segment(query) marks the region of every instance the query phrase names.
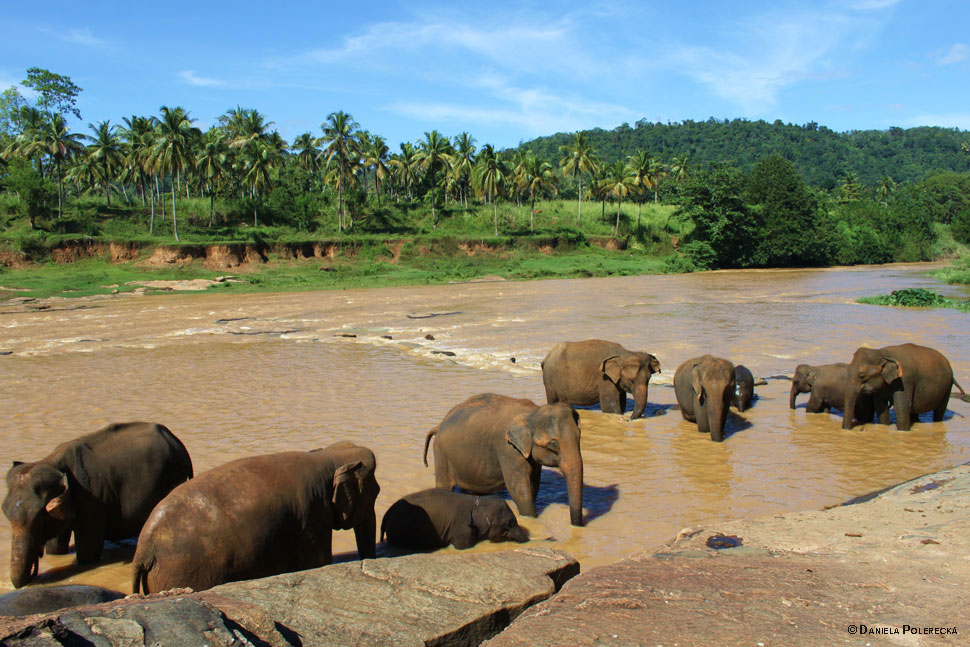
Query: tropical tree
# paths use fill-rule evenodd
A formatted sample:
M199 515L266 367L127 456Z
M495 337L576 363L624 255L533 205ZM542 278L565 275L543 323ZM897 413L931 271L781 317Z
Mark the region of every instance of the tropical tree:
M557 177L550 163L540 159L530 152L526 156L515 177L517 185L523 190L528 192L530 197L530 232L534 232L535 201L537 193L555 189Z
M94 132L94 136L82 136L92 143L86 147L86 155L93 163L99 167L99 176L107 203L110 208L110 185L112 179L123 165L124 161L121 138L118 133L118 125L112 126L109 121L104 121L94 125L89 123L89 127Z
M374 169L375 189L379 205L381 200L381 183L387 178L390 173L387 165L389 151L385 139L380 136L373 136L368 139L366 148L364 152L364 160L366 165Z
M327 181L336 188L338 195L338 232L343 230L345 217L344 210L343 193L356 179L355 172L361 160L358 136L360 128L350 115L342 111L328 114L328 121L320 126L324 134L317 142L324 147L320 155L327 159Z
M451 156L451 168L457 184L460 188L461 196L465 208L467 208L467 193L475 161L476 146L475 145L475 138L465 131L454 138L453 147L453 152Z
M582 191L582 179L584 174L594 172L597 167L597 154L589 143L586 132L576 132L571 144L559 146L563 156L559 161L565 175L574 177L579 182L578 199L578 210L577 223L581 223Z
M618 160L608 167L606 176L602 187L606 194L615 197L617 201L617 206L616 221L614 226L613 235L616 236L618 232L621 211L622 199L632 190L633 184L628 168L623 162Z
M50 157L54 161L58 184L58 218L62 217L63 187L63 181L62 166L64 162L83 152L84 147L80 140L82 135L70 132L62 115L58 113L53 115L42 130L36 134L37 138L27 147L28 152L40 151Z
M407 190L409 200L413 199L413 186L417 179L417 173L419 166L417 150L413 144L409 142L402 142L400 145L401 153L391 158L389 164L398 169L400 180Z
M690 157L686 154L682 154L679 156L674 157L670 167L670 172L676 182L679 183L690 178Z
M160 110L161 114L156 130L155 142L152 151L152 159L156 168L175 176L176 188L181 187L181 175L192 163L191 153L193 139L200 135L200 130L191 125L194 121L182 107L161 106ZM176 195L176 190L172 190L173 230L176 241L180 241L178 230Z
M506 165L498 158L492 145L486 144L481 149L476 166L475 178L478 189L482 194L487 196L493 205L494 234L498 236L497 219L497 203L495 199L498 192L505 184L507 173Z
M861 198L863 188L856 174L851 171L847 171L844 176L841 184L839 187L839 201L844 203L854 201Z
M254 226L258 226L258 209L262 196L273 187L272 171L282 163L282 158L278 149L269 142L254 140L244 151L244 167L245 171L244 180L249 187L253 201Z
M319 168L319 159L320 151L316 146L316 141L310 132L304 132L295 138L293 142L292 149L296 151L296 163L302 168L312 174L316 172Z
M657 204L659 200L659 187L661 180L667 175L667 169L663 163L656 159L651 159L648 176L649 180L648 185L654 192L654 203Z
M205 191L209 194L210 200L209 222L207 226L211 227L213 222L214 208L215 188L218 183L225 175L230 168L229 155L228 136L222 128L216 127L207 131L203 137L201 149L198 153L195 162L195 167Z
M884 205L888 205L889 199L896 191L897 187L897 183L888 175L883 175L877 186L877 197Z
M652 160L645 151L639 150L629 157L626 167L630 182L632 187L636 189L637 199L637 231L639 232L641 228L641 215L644 190L649 187L651 164Z
M418 142L417 160L421 168L425 171L431 190L432 219L437 222L435 207L435 190L441 186L438 176L438 171L444 169L449 162L451 149L449 140L436 130L425 132L425 138Z

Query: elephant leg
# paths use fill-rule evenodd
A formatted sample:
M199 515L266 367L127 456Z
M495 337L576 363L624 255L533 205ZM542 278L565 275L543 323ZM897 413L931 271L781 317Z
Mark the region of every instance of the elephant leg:
M893 403L896 413L896 417L897 429L901 431L910 431L912 424L912 411L913 393L907 387L900 391L895 391L893 398Z
M878 424L889 425L891 421L890 414L890 403L888 399L881 397L874 397L874 403L875 411L878 417ZM897 410L897 420L899 413Z
M503 476L507 489L516 505L520 515L532 517L536 517L535 501L533 491L533 481L534 477L529 462L523 465L508 469L503 465Z
M80 532L75 531L75 544L77 559L79 564L92 563L99 561L103 550L105 538L105 531L104 522L97 524L90 524L90 527L85 529Z
M606 413L622 414L625 407L626 394L610 382L604 380L600 382L599 390L599 394L601 410Z
M45 545L45 552L48 554L67 554L69 549L70 539L72 531L73 530L69 529L59 535L47 541Z
M698 431L705 434L710 434L710 425L709 416L704 408L699 408L696 412L696 423L698 427Z
M872 400L860 398L855 405L854 418L863 423L871 423L874 418L874 408Z
M541 478L541 465L536 464L533 469L530 476L532 490L532 494L533 500L536 500L540 486Z
M359 559L372 559L376 558L376 518L375 513L372 509L367 512L364 519L358 525L354 526L354 531L358 554Z
M553 386L549 384L544 383L545 390L548 404L554 404L559 402L558 394Z
M822 398L818 397L814 391L813 391L806 405L806 413L821 413L825 408L826 404Z
M450 467L446 458L435 448L434 456L435 472L435 484L437 488L452 489L455 484L452 479Z

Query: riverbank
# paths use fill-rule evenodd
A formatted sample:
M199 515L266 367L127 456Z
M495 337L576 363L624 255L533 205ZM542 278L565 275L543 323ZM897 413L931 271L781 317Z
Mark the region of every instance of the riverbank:
M224 645L259 644L279 646L368 644L470 646L511 647L607 646L743 644L773 645L890 644L897 645L962 644L970 630L970 541L965 530L970 521L970 465L963 465L915 479L838 507L685 528L660 552L640 555L578 575L579 564L564 553L533 546L491 554L434 554L349 562L303 572L225 585L200 593L183 590L0 622L0 641L7 645L71 644L82 639L120 644L137 635L147 643Z

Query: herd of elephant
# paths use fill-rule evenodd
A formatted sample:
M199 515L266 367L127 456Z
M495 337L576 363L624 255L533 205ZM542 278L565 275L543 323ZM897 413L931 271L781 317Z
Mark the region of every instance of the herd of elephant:
M307 452L294 451L242 458L193 477L192 461L183 443L162 424L134 422L116 424L62 444L37 463L15 462L6 477L8 491L2 507L12 527L10 575L14 587L24 587L37 573L43 552L66 554L72 534L78 563L99 561L105 541L138 536L132 567L132 592L150 593L185 586L199 591L229 581L249 579L331 564L333 529L354 529L359 559L376 557L376 460L372 450L345 441ZM571 524L583 525L583 473L578 406L599 405L604 412L623 414L628 393L635 399L631 420L644 415L650 377L661 369L654 354L629 351L614 342L589 340L557 344L541 362L547 405L491 393L476 395L454 407L425 435L424 463L433 439L436 487L407 495L392 505L382 519L380 540L410 549L467 548L480 541L526 541L528 536L503 498L485 495L506 489L521 515L534 516L542 466L557 467L566 479ZM808 412L841 407L846 430L856 421L890 424L889 407L895 408L898 429L908 430L915 415L932 410L934 422L942 420L953 384L962 391L945 356L927 347L905 344L878 349L860 348L849 364L797 367L792 383L790 407L799 393L811 392ZM705 354L682 363L674 373L674 388L682 416L720 443L730 405L743 411L751 405L755 381L748 368Z

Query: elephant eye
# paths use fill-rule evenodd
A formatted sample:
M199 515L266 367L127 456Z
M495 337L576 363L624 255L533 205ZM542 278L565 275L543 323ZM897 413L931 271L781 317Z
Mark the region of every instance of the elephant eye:
M559 443L557 439L551 439L547 444L547 449L554 452L559 452L560 448Z

